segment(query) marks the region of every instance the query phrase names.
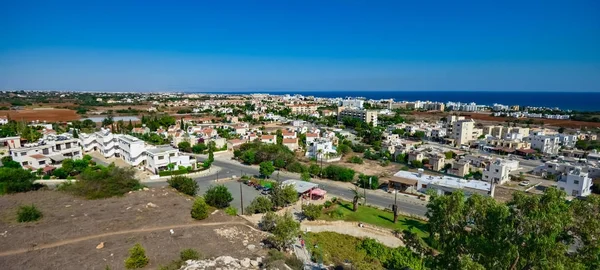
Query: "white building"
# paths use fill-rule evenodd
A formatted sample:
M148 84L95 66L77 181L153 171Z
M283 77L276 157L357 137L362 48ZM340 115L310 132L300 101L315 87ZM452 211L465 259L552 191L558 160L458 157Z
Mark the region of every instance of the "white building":
M550 135L533 135L526 138L526 142L527 141L531 143L531 148L539 151L545 154L558 154L560 149L560 139L558 136Z
M321 138L314 140L310 145L309 143L308 148L306 152L306 156L312 158L327 158L327 156L337 155L337 152L331 141L323 138Z
M68 158L75 159L80 159L83 155L77 139L72 138L70 134L65 134L58 135L49 135L35 143L29 143L17 148L11 148L9 153L13 160L20 163L24 167L32 169L38 169L43 168L49 165L59 165L63 160Z
M339 105L343 106L344 107L348 107L362 109L364 105L364 100L354 99L345 99L347 100L342 100Z
M9 122L7 117L5 116L0 116L0 125L4 125L8 123Z
M489 196L491 187L490 183L476 180L466 180L461 178L446 176L433 176L424 174L422 168L418 173L407 171L398 171L390 181L393 182L400 183L420 192L424 193L428 190L433 190L437 195L449 194L457 190L462 190L467 195L477 194Z
M509 177L511 172L518 169L519 162L515 160L496 159L487 166L483 172L483 176L482 180L491 183L492 180L494 184L503 184L509 181L511 177Z
M102 154L106 158L114 157L118 157L120 154L116 136L108 129L102 128L100 131L90 134L81 133L79 136L79 140L84 152L96 151Z
M117 138L120 157L122 159L132 166L137 166L141 164L146 161L146 149L144 141L132 136L128 135L119 135Z
M464 120L460 120L453 122L452 132L453 133L449 134L451 138L455 140L455 144L460 146L461 145L468 145L472 141L477 140L482 133L482 129L475 129L475 121L472 119L466 119Z
M558 188L566 192L568 196L575 196L573 197L582 196L587 196L591 194L592 180L588 175L588 173L583 171L581 168L577 167L566 174L561 175L558 180Z
M149 171L157 174L161 171L168 170L169 164L173 164L176 171L179 166L187 167L192 166L189 156L180 155L179 150L170 146L161 146L159 147L145 150L146 164L145 168Z

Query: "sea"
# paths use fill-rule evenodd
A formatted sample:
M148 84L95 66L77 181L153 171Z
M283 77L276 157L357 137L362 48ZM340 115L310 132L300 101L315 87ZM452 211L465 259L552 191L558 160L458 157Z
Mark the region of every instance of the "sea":
M451 101L456 102L469 103L473 102L479 105L493 105L494 103L508 105L532 106L537 107L559 108L563 110L586 111L600 111L600 92L542 92L538 91L534 92L498 91L265 91L256 90L252 91L218 92L201 92L205 93L234 94L268 93L274 95L297 94L309 96L333 98L338 97L363 97L367 99L388 99L392 98L396 101L421 101L446 102Z

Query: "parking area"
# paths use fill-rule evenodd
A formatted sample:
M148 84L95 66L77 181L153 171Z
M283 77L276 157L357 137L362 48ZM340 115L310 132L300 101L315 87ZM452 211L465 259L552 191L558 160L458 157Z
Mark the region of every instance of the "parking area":
M252 187L246 185L242 183L241 188L242 194L240 192L240 183L234 180L229 180L225 181L215 182L213 181L199 182L199 195L203 195L206 191L211 185L223 185L228 188L228 189L232 195L233 200L230 205L238 209L238 213L241 213L241 198L243 193L243 204L245 209L257 196L262 196L259 191Z

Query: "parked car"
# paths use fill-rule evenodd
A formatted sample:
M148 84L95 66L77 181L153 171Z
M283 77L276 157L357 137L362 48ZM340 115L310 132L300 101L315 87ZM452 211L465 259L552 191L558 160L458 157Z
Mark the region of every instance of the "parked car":
M261 194L264 195L269 195L271 192L271 188L266 187L262 189Z
M518 184L521 186L528 186L530 184L529 181L522 181Z
M255 187L256 190L260 190L264 188L259 184L258 183Z

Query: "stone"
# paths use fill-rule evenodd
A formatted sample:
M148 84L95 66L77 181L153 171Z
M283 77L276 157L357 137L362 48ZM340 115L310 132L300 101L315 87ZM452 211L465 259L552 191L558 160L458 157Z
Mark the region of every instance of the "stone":
M66 209L67 208L71 207L71 205L65 205Z
M248 245L248 240L243 240L242 243L245 247L246 246Z
M148 191L150 189L146 187L145 186L142 190L144 191Z
M252 251L257 247L255 245L251 244L249 245L247 245L248 250Z
M244 259L240 261L240 265L244 268L249 268L250 266L250 259L248 258L244 258Z
M258 267L259 263L258 262L254 260L250 260L250 265L252 265L254 267Z
M104 248L104 242L102 242L96 246L96 249L100 249Z
M256 260L258 263L262 263L263 258L261 257L257 257Z
M154 208L159 207L155 204L150 202L148 203L147 203L146 207L149 207Z

